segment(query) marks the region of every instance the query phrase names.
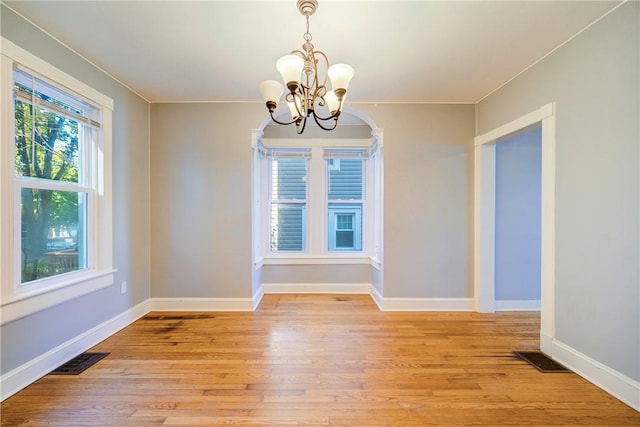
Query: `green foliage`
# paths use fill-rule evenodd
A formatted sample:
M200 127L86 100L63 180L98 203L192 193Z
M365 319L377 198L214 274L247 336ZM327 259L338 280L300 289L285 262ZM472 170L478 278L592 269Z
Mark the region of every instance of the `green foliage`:
M42 180L77 183L79 179L78 160L79 156L78 147L79 126L77 122L38 106L15 99L15 170L17 175ZM47 250L47 241L50 229L61 230L78 229L78 193L74 191L55 191L30 188L22 188L22 223L23 281L42 277L39 272L40 268L35 268L38 259L42 258ZM27 264L32 266L28 272Z

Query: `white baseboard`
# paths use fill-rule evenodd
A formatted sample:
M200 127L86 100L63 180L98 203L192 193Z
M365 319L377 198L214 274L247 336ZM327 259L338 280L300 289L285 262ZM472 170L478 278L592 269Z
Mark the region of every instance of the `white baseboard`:
M554 340L553 342L551 355L553 359L570 369L579 375L623 402L637 411L640 411L640 383L585 355L560 341Z
M149 301L147 300L124 312L71 339L36 358L8 372L0 377L0 400L4 400L29 385L79 354L84 352L114 334L143 316L150 311Z
M295 284L285 283L281 284L275 283L264 283L262 287L265 294L286 294L290 293L295 294L369 294L372 286L370 283L315 283Z
M252 308L254 312L258 307L261 301L264 296L264 290L263 286L260 286L258 290L253 294L252 299Z
M546 354L548 355L552 355L553 353L554 340L552 336L541 331L540 334L540 350Z
M385 298L380 293L372 284L366 283L357 284L351 283L324 283L302 284L286 284L264 283L261 288L264 294L369 294L381 311L474 311L474 300L471 298Z
M541 300L495 300L495 311L541 311Z
M382 311L475 311L475 302L473 298L394 298L382 297L381 302L375 301Z
M254 311L254 298L198 298L178 298L150 298L151 311Z
M383 309L384 303L384 299L381 293L380 293L376 287L372 286L370 292L370 294L372 298L378 307L381 312Z

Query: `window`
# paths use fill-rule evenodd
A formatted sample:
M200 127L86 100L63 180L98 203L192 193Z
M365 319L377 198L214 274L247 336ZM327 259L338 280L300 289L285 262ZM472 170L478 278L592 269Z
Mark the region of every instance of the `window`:
M381 205L381 198L375 190L380 188L381 163L377 160L378 144L372 145L370 140L267 140L267 148L259 141L255 144L253 165L255 210L253 231L254 235L254 251L261 260L293 258L315 263L324 258L352 258L356 260L377 259L376 253L380 240L377 236Z
M269 158L271 175L270 184L270 247L272 252L291 251L304 251L306 240L307 176L307 155L311 152L308 150L271 150Z
M358 251L362 250L362 237L361 230L362 216L361 207L357 206L339 205L329 205L329 227L328 242L330 251Z
M110 172L110 130L112 101L97 92L3 39L2 64L2 104L12 108L2 109L2 172L0 176L2 195L2 226L0 230L3 278L2 303L5 322L107 285L112 282L111 254L110 187L107 177ZM47 292L47 298L37 298Z
M94 146L96 127L99 122L99 109L79 99L72 97L50 84L19 68L13 68L15 166L14 187L21 195L13 200L20 212L20 233L15 233L15 245L20 254L20 286L38 280L87 268L87 212L89 200L93 197L90 186L92 173L91 152Z
M361 251L363 247L362 242L362 213L365 193L364 184L365 161L368 157L368 149L340 149L330 148L325 150L323 155L327 163L327 196L328 203L327 207L328 217L328 251Z

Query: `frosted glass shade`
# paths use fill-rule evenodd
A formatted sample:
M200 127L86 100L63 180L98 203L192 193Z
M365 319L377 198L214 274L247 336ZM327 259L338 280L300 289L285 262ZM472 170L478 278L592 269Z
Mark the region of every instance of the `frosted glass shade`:
M288 101L287 102L289 109L291 114L292 120L297 120L300 116L299 112L298 114L298 109L302 114L302 109L300 101L298 97L294 97L295 101L298 106L297 110L294 102Z
M283 79L284 83L288 86L290 82L296 82L298 85L300 82L302 71L304 67L304 60L300 56L294 55L287 55L280 58L276 63L276 67L280 73Z
M332 90L330 91L329 91L324 95L324 99L329 110L331 114L334 114L340 107L340 103L334 91Z
M275 102L277 104L279 102L284 90L282 84L277 81L273 80L266 80L261 83L259 87L260 91L262 94L265 103L271 101Z
M341 89L347 90L349 84L354 74L354 69L350 66L346 64L333 64L328 70L328 75L334 90Z

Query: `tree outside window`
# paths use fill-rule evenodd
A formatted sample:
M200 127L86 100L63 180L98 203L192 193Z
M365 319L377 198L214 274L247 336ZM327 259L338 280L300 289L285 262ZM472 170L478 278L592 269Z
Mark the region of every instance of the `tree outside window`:
M87 167L82 160L91 129L73 117L86 115L78 106L64 102L70 95L54 96L61 91L16 68L14 72L15 167L16 181L20 187L21 267L21 283L28 282L86 267L86 245L84 240L88 197L83 169Z

